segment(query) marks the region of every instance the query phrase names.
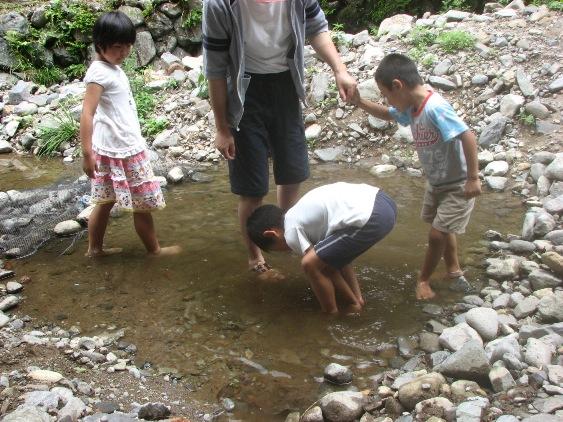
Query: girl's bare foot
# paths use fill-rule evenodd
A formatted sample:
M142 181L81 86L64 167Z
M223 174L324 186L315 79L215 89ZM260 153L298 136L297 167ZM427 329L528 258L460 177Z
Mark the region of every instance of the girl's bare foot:
M173 245L173 246L160 247L158 251L153 253L148 252L148 255L153 257L162 256L170 256L179 254L182 250L181 246L177 245Z
M85 256L91 258L108 256L117 254L121 253L123 249L121 248L117 247L115 248L106 248L99 250L88 250Z
M426 300L434 298L436 294L434 292L431 288L429 282L423 282L419 281L417 282L416 291L416 298L419 300Z

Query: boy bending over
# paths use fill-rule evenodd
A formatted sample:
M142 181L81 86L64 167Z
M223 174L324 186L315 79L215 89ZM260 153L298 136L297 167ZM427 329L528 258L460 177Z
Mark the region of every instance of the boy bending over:
M324 312L335 313L339 311L336 299L336 292L345 304L347 313L360 311L365 303L355 274L351 264L353 260L387 235L394 226L396 219L396 207L394 201L384 192L378 188L365 184L353 184L340 182L315 188L303 196L285 215L279 207L272 205L265 205L256 209L247 220L247 231L250 239L264 251L293 251L302 256L301 264L310 281L311 286Z
M391 107L380 105L359 97L357 90L351 102L379 119L394 120L404 126L410 125L418 155L427 177L427 184L421 214L423 220L431 224L428 245L423 266L417 281L416 295L418 299L429 299L435 296L430 286L430 278L440 260L444 258L449 278L456 280L457 287L468 291L471 287L464 277L458 260L456 234L464 233L474 206L475 198L482 192L478 172L477 147L475 137L468 127L458 116L449 103L438 94L425 88L414 62L407 57L399 54L390 54L383 58L376 71L375 79L380 91Z

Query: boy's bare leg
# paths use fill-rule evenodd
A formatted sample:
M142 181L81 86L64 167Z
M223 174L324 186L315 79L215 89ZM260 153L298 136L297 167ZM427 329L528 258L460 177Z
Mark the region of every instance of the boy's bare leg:
M322 271L327 266L316 254L313 248L310 248L303 258L302 261L302 267L309 279L312 289L320 304L322 311L330 314L334 314L338 312L335 294L335 287L332 280Z
M428 240L428 245L423 266L417 281L416 294L416 299L432 299L435 295L430 286L430 278L443 255L446 243L446 239L448 234L431 227Z
M322 270L324 275L326 275L332 282L334 286L336 292L348 305L348 311L356 312L360 311L362 307L357 298L356 295L348 283L344 278L340 270L335 269L325 265L325 268Z
M103 249L103 242L105 233L109 219L111 210L114 205L114 201L113 203L97 204L91 214L88 223L88 249L86 256L92 257L108 255L121 252L121 248L113 248Z
M160 247L157 237L151 212L135 212L133 215L135 230L143 243L149 255L154 256L161 256L178 254L181 250L180 246L175 245L167 247Z
M349 264L341 268L341 273L343 277L346 282L350 287L354 293L357 300L361 307L365 305L365 301L363 298L359 284L354 270L351 264Z
M249 255L248 262L249 269L257 268L257 265L265 263L265 260L259 247L252 242L248 236L246 228L246 223L248 218L253 212L257 208L262 204L262 197L239 196L238 212L239 222L244 243L247 249ZM274 281L283 279L285 277L277 271L272 269L265 271L257 274L259 279L266 281Z
M446 243L443 255L448 275L453 274L462 274L461 268L459 262L458 256L457 239L455 233L447 233L446 238Z

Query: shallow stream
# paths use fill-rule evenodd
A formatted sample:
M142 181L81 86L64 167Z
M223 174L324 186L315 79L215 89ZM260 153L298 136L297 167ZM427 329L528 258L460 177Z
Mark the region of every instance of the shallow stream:
M213 182L174 186L166 192L167 208L156 214L157 228L162 245L179 244L184 248L180 256L157 259L146 258L141 244L135 235L130 216L113 219L108 229L106 244L125 248L121 255L95 260L85 259L86 239L82 238L72 255L59 255L60 247L48 246L35 256L15 263L17 275L29 274L32 278L25 291L26 299L18 310L41 321L60 322L61 326L80 325L83 335L97 334L104 325L126 328L126 340L138 345L136 363L141 366L148 361L155 367L181 375L189 385L190 397L207 402L218 402L226 396L236 403L234 417L247 421L282 421L289 410L308 408L328 386L317 381L327 363L336 362L350 366L355 374L354 386L370 388L369 377L383 370L398 354L393 346L398 336L410 336L420 331L428 317L422 313L423 304L414 299L415 275L422 261L428 227L418 217L425 181L399 173L378 180L364 170L342 166L314 166L312 178L302 187L302 193L316 186L337 181L364 182L380 186L397 201L399 212L398 224L389 236L358 259L355 265L367 304L361 316L330 318L320 313L318 305L299 267L296 256L273 254L267 260L287 275L287 280L277 284L259 284L246 268L246 258L238 232L235 197L230 193L225 168L213 171ZM521 204L512 195L486 192L478 201L467 233L460 238L460 256L469 279L476 280L483 277L478 265L484 256L480 240L487 228L506 233L519 233L521 223ZM440 267L436 278L439 303L452 302L461 296L449 291L440 279L445 269ZM9 172L9 180L2 174L3 185L9 182L11 188L23 189L27 184L17 180L17 172ZM266 202L276 201L271 193Z

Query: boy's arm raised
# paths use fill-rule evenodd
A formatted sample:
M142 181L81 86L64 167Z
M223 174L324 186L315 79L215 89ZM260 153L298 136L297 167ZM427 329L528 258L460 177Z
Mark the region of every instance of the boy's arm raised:
M467 179L465 185L465 197L468 199L481 195L481 183L479 177L477 142L475 136L471 130L468 130L460 135L467 167Z
M80 122L80 136L82 148L83 160L83 170L89 178L94 178L96 169L95 160L92 151L93 120L99 101L104 89L102 86L95 83L88 83L86 89Z
M352 98L351 103L357 106L368 113L380 119L387 120L394 120L389 111L388 107L382 105L360 97L358 89L357 88Z

